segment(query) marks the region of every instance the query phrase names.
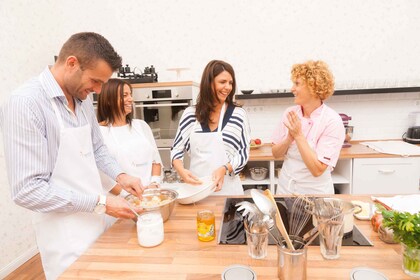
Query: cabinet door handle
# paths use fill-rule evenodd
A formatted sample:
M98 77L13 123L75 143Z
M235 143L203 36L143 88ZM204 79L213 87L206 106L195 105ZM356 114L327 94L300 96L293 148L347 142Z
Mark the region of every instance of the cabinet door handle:
M384 174L391 174L395 172L395 170L391 170L390 169L386 170L378 170L379 173Z

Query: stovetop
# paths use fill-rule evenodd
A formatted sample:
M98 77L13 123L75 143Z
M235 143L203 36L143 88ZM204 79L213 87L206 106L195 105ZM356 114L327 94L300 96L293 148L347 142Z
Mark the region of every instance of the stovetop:
M244 200L253 203L252 198L244 198L228 198L225 200L225 204L219 236L219 244L237 245L246 244L244 225L243 221L244 217L237 210L236 204ZM361 232L355 225L353 231L344 235L343 237L342 246L374 246ZM292 205L285 201L290 198L282 198L277 197L275 199L286 228L287 230L289 226L288 219L288 212L286 204ZM302 235L313 228L312 219L310 219L302 231ZM319 245L319 240L317 237L311 245ZM275 243L271 236L269 238L269 244L274 245Z

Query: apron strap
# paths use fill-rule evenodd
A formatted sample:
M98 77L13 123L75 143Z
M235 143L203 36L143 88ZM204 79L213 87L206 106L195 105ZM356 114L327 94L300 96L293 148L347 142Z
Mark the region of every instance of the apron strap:
M55 112L55 114L56 116L61 129L64 129L64 123L61 115L56 104L52 98L50 101L53 108Z
M226 103L223 103L223 106L222 106L219 118L218 129L217 131L220 132L222 131L223 120L225 112Z
M218 132L220 132L222 130L223 120L225 112L226 103L223 103L223 104L219 118L218 126L217 131ZM194 133L195 130L197 125L198 125L198 120L196 120L195 124L191 133Z

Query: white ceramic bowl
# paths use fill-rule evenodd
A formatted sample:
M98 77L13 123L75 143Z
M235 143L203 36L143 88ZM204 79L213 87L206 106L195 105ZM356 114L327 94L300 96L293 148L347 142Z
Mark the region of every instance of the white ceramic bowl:
M211 177L212 176L207 176L199 179L203 182L201 185L193 185L185 183L173 183L170 188L176 190L178 194L177 202L181 204L191 204L195 202L199 201L207 197L213 193L215 188L215 185Z

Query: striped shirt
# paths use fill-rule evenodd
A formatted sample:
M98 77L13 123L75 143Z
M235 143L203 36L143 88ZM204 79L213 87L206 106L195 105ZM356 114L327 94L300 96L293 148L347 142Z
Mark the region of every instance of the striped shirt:
M242 170L247 163L249 158L250 142L250 127L247 115L245 110L239 107L229 106L224 116L222 128L222 135L226 154L229 162L232 166L234 173L237 174ZM175 159L183 160L184 151L190 152L190 134L195 126L194 132L198 132L205 133L210 132L207 125L195 125L196 121L195 112L195 107L188 107L184 112L180 120L178 129L171 151L171 162Z
M57 105L63 120L65 127L78 127L90 122L94 155L98 168L114 179L122 172L113 158L109 156L108 150L104 144L94 112L91 97L88 97L85 101L75 100L75 114L69 109L67 100L62 90L47 67L38 77L31 80L15 91L3 106L0 112L0 123L2 127L4 146L9 182L11 186L11 195L16 204L37 212L92 212L97 202L98 195L83 193L57 185L50 184L49 180L53 171L57 157L60 141L60 127L51 104L51 99Z

